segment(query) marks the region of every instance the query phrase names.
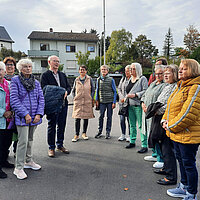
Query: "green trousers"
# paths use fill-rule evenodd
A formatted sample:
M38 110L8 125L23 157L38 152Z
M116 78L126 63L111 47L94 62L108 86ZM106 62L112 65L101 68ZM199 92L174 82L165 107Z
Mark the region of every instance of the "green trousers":
M133 143L134 144L136 140L137 136L137 130L136 121L138 124L138 126L140 134L141 139L142 147L147 147L147 135L144 135L142 132L142 107L140 106L129 106L129 116L130 132L130 143Z

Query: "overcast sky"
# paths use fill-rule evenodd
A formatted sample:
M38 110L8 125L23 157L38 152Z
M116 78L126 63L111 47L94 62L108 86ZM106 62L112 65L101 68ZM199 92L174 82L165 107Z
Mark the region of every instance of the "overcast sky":
M74 32L82 32L85 28L89 30L92 28L96 29L100 34L103 30L103 19L102 12L103 0L22 0L0 0L0 25L5 27L11 37L15 42L13 46L13 50L20 50L26 52L30 48L29 45L28 35L33 31L48 31L51 26L55 32L70 32L71 30ZM140 34L145 34L159 50L160 54L163 46L164 39L169 27L171 28L175 46L184 46L183 39L187 27L191 24L195 26L200 32L200 10L200 0L106 0L106 35L111 35L112 31L124 28L133 34L133 40Z

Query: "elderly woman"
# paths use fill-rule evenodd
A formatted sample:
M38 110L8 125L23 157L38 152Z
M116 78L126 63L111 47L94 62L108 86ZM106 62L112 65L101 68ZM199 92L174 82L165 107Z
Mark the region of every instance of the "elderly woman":
M130 65L127 65L125 68L125 77L123 77L120 81L118 88L119 102L119 108L120 110L123 106L127 106L126 102L124 102L127 93L126 92L126 88L129 82L131 76L130 71ZM127 140L125 141L130 142L130 130L128 114L127 116L125 116L119 113L120 117L120 124L122 133L120 137L119 136L118 141L122 141ZM129 136L127 138L126 135L126 119L128 123Z
M173 189L168 189L167 192L168 195L174 197L181 197L185 200L197 200L198 176L196 165L196 156L198 149L200 141L200 79L200 66L198 62L192 59L186 59L181 61L179 68L178 76L180 80L178 83L178 86L170 97L169 97L166 110L162 119L163 127L166 131L168 137L173 141L175 152L175 156L179 163L181 178L181 180L177 188Z
M81 119L85 120L84 121L83 126L82 138L85 140L88 140L88 136L86 135L88 124L88 119L93 118L94 118L93 109L93 99L95 91L92 79L90 76L86 75L87 71L87 67L83 65L79 67L79 72L80 76L75 79L72 91L72 95L74 96L74 105L73 110L72 117L75 118L75 130L76 134L72 140L72 142L76 142L79 140L80 124Z
M166 84L166 86L158 97L156 103L151 104L148 108L148 114L155 113L150 116L153 116L152 120L151 129L149 137L149 147L153 148L157 144L159 145L161 150L164 162L164 168L162 169L155 169L154 172L158 174L160 174L167 175L163 178L157 181L158 184L167 185L177 184L177 170L176 161L173 149L173 145L171 141L166 135L165 131L162 127L160 123L160 122L165 111L167 105L167 101L169 97L175 89L177 85L178 75L178 66L174 65L170 65L165 67L164 74L164 80Z
M135 147L135 143L137 135L137 131L136 122L138 123L138 127L140 131L140 134L142 146L138 153L143 153L147 152L147 134L146 136L144 132L142 132L142 108L140 104L140 101L142 96L145 92L148 86L148 82L145 76L142 75L142 68L140 64L138 63L132 63L130 67L131 73L131 78L127 87L126 88L127 97L129 105L129 114L130 134L130 142L128 146L126 146L127 149Z
M151 84L144 94L141 99L143 112L142 115L142 131L148 136L150 133L152 119L146 119L146 116L147 108L151 103L155 103L158 97L161 93L164 87L165 87L165 83L163 81L164 66L162 65L155 65L155 72L156 80L152 83ZM158 160L157 161L153 166L153 167L158 168L162 168L164 164L162 159L161 152L158 144L157 146L156 144L155 149L153 149L154 153L153 156L145 156L144 159L148 161L151 161L152 159L156 159L154 161ZM157 157L157 159L155 158L153 157Z
M35 163L32 158L32 151L33 135L38 124L42 123L42 117L44 113L44 99L42 90L39 82L35 78L32 73L32 61L28 59L21 59L17 64L17 68L19 71L19 75L12 78L11 85L11 94L10 99L12 108L15 113L15 123L17 127L18 135L18 142L16 154L16 158L14 174L16 175L18 179L24 179L28 177L24 171L24 168L30 168L34 170L38 170L42 167Z
M7 161L7 160L9 152L9 148L12 142L12 132L9 130L7 128L10 120L8 120L12 117L12 113L10 110L10 97L9 86L8 82L4 79L6 69L5 64L2 62L0 62L0 178L6 178L7 176L7 174L6 173L2 171L2 167L8 168L12 168L15 166Z

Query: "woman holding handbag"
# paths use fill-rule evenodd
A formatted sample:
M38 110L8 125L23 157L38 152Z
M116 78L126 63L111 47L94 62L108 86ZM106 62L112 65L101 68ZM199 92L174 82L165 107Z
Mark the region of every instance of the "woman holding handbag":
M147 136L143 133L142 132L142 108L140 104L140 100L142 96L145 92L148 86L148 82L145 76L142 75L142 68L140 64L138 63L132 63L130 67L131 77L131 78L127 87L126 88L126 94L127 92L126 98L128 98L129 106L129 114L130 134L130 143L125 147L128 149L135 147L135 143L137 135L137 131L136 122L138 123L138 126L140 133L141 138L142 146L138 153L143 153L147 152L148 148L147 147Z

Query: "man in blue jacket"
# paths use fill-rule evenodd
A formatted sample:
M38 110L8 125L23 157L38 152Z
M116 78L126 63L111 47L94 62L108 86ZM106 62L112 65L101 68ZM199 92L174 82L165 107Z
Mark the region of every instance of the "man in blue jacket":
M69 152L63 145L66 122L68 106L67 96L71 93L71 88L67 80L67 79L66 75L62 72L58 71L59 65L60 62L58 57L53 55L48 58L48 63L50 67L47 71L42 74L41 79L41 84L42 88L43 88L48 85L52 85L64 88L66 90L64 96L64 102L61 110L59 113L55 113L47 114L48 124L48 143L49 147L48 156L50 157L54 157L55 155L55 148L57 144L57 151L63 152L68 154ZM56 128L56 124L57 126L57 141L55 146Z

